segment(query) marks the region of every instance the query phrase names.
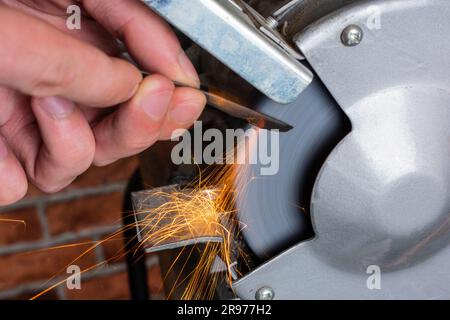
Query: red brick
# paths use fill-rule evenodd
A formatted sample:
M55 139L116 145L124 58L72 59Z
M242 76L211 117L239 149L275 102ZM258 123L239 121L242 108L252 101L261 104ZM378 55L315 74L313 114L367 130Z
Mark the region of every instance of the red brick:
M79 266L83 270L96 264L94 251L86 251L93 245L89 243L88 244L41 250L4 256L0 256L0 290L12 288L29 282L42 281L42 285L48 280L55 276L66 276L66 268L70 265L74 264ZM82 257L76 261L82 253L87 253Z
M21 294L17 296L7 298L6 300L29 300L42 292L39 291L31 290L29 291ZM34 300L59 300L58 294L54 289L50 291L43 294Z
M108 235L102 239L102 246L105 258L105 260L111 263L119 262L120 261L124 261L126 257L125 242L123 233L118 233L116 234Z
M131 157L133 158L123 159L118 161L110 165L103 167L92 167L87 171L76 179L66 190L70 190L80 188L97 186L104 185L116 182L123 182L128 181L138 166L139 162L137 157Z
M68 299L73 300L125 300L130 299L130 295L128 282L128 278L126 272L116 274L92 279L81 283L81 290L66 290L66 295Z
M160 264L158 264L148 268L147 274L148 280L148 284L149 290L151 295L155 295L159 296L164 295L164 290L163 279L159 265Z
M93 196L49 206L46 210L49 223L50 234L55 235L70 232L74 232L87 229L91 229L99 227L113 225L121 223L122 199L124 195L120 192L116 192L110 194Z
M42 237L42 231L36 208L32 207L33 208L28 208L5 213L0 213L0 246L23 242L38 240ZM20 222L11 220L19 220Z

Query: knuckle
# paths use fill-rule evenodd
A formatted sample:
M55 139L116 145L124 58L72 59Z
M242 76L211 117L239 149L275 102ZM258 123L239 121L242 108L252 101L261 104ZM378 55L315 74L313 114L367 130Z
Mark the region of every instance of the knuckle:
M96 157L93 162L93 165L97 167L104 167L109 165L117 161L119 159L112 159L106 158Z
M27 183L21 183L16 185L7 192L0 193L0 206L4 206L13 204L18 201L25 197L26 194L28 189Z
M66 187L78 176L86 171L91 166L95 152L95 145L89 141L81 140L76 143L70 145L70 149L59 150L59 152L54 154L48 154L34 171L33 178L33 183L41 190L47 193L53 193L58 192Z
M76 178L76 176L69 179L57 181L50 181L47 179L35 179L32 181L33 183L37 188L45 193L52 194L56 193L61 191L73 182Z
M61 155L61 160L60 162L70 168L76 169L78 175L88 169L92 162L94 157L95 151L95 142L89 139L79 139L71 145L69 151Z
M52 175L44 171L40 171L30 180L37 188L46 193L51 194L59 192L65 188L73 182L77 178L79 174L76 174L72 172L68 171L57 176ZM61 172L61 170L58 171Z
M105 152L101 152L94 157L93 164L98 167L103 167L111 164L123 158L130 157L138 154L147 149L159 139L155 135L155 137L151 142L147 139L130 140L123 142L116 141L116 145L114 150L108 150Z
M62 59L59 61L57 61L46 66L44 68L37 76L29 79L30 83L30 94L37 96L52 96L60 94L62 89L69 86L75 82L76 76L75 72L70 63L70 59Z
M65 186L66 185L50 184L46 183L42 183L39 181L37 179L34 183L36 187L45 193L51 194L56 193L62 190Z

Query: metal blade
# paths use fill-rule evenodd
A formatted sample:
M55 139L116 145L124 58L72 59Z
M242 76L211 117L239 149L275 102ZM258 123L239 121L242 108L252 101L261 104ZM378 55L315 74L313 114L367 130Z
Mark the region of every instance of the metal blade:
M209 87L202 85L199 90L206 95L208 106L212 107L227 114L228 115L240 119L245 120L247 123L262 129L269 130L278 130L281 132L287 132L294 128L285 122L242 105L226 98L219 94L213 92ZM180 83L174 81L175 85L181 87L191 87Z
M212 92L212 90L207 86L201 85L200 89L175 81L172 82L178 87L184 87L196 89L202 91L207 99L207 105L225 113L233 117L244 120L249 124L265 130L278 130L281 132L287 132L294 128L287 123L273 117L244 106L236 102L230 100L218 94ZM140 71L144 77L151 74L145 71Z
M203 91L207 98L208 105L229 115L233 117L238 118L244 120L248 123L262 129L271 130L278 130L281 132L287 132L294 128L290 125L282 121L239 104L209 92Z

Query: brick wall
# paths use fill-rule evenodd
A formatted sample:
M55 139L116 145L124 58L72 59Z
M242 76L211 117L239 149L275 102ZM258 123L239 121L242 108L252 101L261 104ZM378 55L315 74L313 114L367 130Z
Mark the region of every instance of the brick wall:
M103 168L92 168L82 175L70 186L58 194L50 195L44 194L31 186L26 198L12 206L0 207L0 299L27 299L47 288L67 278L67 265L76 264L83 270L108 261L108 263L82 274L81 290L68 290L65 282L41 297L45 299L128 299L130 295L123 253L123 242L120 234L102 243L121 228L122 211L122 198L128 180L138 165L137 158L131 158ZM147 260L152 298L163 298L162 283L156 256L150 256ZM100 242L103 242L87 253L87 249ZM74 263L74 261L80 254L85 254ZM24 221L24 223L10 221L12 220Z

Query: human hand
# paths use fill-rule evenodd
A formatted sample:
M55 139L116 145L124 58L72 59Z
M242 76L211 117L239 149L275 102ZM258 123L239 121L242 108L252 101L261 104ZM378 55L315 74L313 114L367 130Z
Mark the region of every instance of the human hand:
M138 0L20 0L0 0L0 205L10 204L22 198L26 193L29 181L45 192L56 192L65 187L93 164L101 166L141 152L160 139L168 139L174 130L189 127L199 116L206 102L204 97L198 90L187 88L175 88L171 79L194 86L199 84L197 73L184 53L171 29L157 16ZM84 13L81 30L70 31L66 27L66 8L72 4L80 5ZM125 61L116 57L121 51L116 39L120 39L137 62L146 70L156 74L143 79L137 68Z

